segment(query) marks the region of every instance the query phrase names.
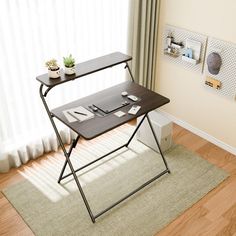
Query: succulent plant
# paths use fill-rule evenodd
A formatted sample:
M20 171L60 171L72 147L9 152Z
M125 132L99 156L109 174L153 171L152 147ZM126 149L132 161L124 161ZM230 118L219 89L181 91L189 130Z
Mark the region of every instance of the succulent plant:
M50 60L45 63L46 67L48 67L48 69L54 71L59 69L59 65L57 64L57 60L56 59L52 59Z
M69 67L69 68L74 66L75 64L75 60L72 56L71 54L67 57L63 57L63 60L65 67Z

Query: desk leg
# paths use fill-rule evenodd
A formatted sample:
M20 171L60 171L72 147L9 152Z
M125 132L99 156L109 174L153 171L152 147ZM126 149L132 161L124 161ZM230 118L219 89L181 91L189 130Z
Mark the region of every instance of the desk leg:
M154 130L152 124L148 115L148 113L146 113L143 117L142 119L137 126L130 138L125 146L128 147L128 146L132 140L134 136L142 124L145 118L147 118L147 120L151 129L153 135L156 143L160 152L161 156L166 168L167 172L170 173L170 171L168 167L167 163L165 159L159 143Z
M142 119L139 123L131 136L126 145L127 148L128 146L132 140L134 136L140 127L144 120L147 116L147 114L145 114Z
M53 120L52 118L52 123L56 134L61 147L64 153L66 160L66 161L64 165L65 167L67 162L71 171L77 186L79 190L84 202L91 219L93 223L95 223L95 219L92 212L88 202L86 198L82 188L79 181L72 164L69 156L62 141L59 133Z
M70 147L68 153L69 158L73 149L74 148L75 148L78 141L80 137L79 134L76 139L73 139ZM63 178L63 175L67 164L67 160L65 160L64 164L59 177L58 182L59 184Z
M39 90L41 99L47 112L48 116L50 120L56 135L60 145L64 153L64 155L71 171L77 186L79 190L84 202L91 219L94 224L95 222L95 218L91 210L88 202L86 198L84 193L74 169L69 156L63 143L60 135L55 123L53 119L53 117L49 109L43 94L43 85L41 85ZM66 165L65 163L64 165ZM77 138L78 140L78 137Z

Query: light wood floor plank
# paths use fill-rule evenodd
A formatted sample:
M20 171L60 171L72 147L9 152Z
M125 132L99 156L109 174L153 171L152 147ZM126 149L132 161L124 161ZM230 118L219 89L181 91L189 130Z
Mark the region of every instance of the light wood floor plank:
M217 236L223 235L227 236L236 235L236 204L234 204L230 209L223 214L223 217L229 221L229 222L221 231L217 233Z
M206 218L211 220L212 221L216 220L217 218L225 213L233 207L236 202L236 197L234 198L232 198L232 196L236 196L236 181L232 181L219 192L216 194L204 204L204 207L209 210L209 212L206 216Z
M204 236L214 236L218 234L223 228L229 224L229 221L222 217L220 217L216 219L217 220L211 222L210 224L206 225L206 227L201 229L199 229L199 233L195 235ZM224 236L226 236L225 234Z

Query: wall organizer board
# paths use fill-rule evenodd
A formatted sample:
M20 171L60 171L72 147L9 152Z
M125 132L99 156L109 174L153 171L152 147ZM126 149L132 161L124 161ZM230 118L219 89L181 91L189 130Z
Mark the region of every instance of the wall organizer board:
M190 69L196 72L201 73L203 72L203 66L205 51L207 40L207 36L176 27L170 25L166 25L165 27L163 41L163 54L165 58L188 69Z
M204 78L206 87L209 87L209 89L226 96L231 98L235 100L236 94L236 44L231 43L227 42L217 39L209 37L208 40L207 50L205 59L204 70Z

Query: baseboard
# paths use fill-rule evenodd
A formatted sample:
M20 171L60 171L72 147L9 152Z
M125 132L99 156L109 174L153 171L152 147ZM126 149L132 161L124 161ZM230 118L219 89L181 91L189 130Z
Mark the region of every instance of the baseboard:
M223 149L233 154L234 155L236 155L236 148L233 147L219 140L205 132L201 130L178 118L164 111L160 110L157 110L161 113L166 116L170 119L175 123L186 129L199 136L214 144Z

